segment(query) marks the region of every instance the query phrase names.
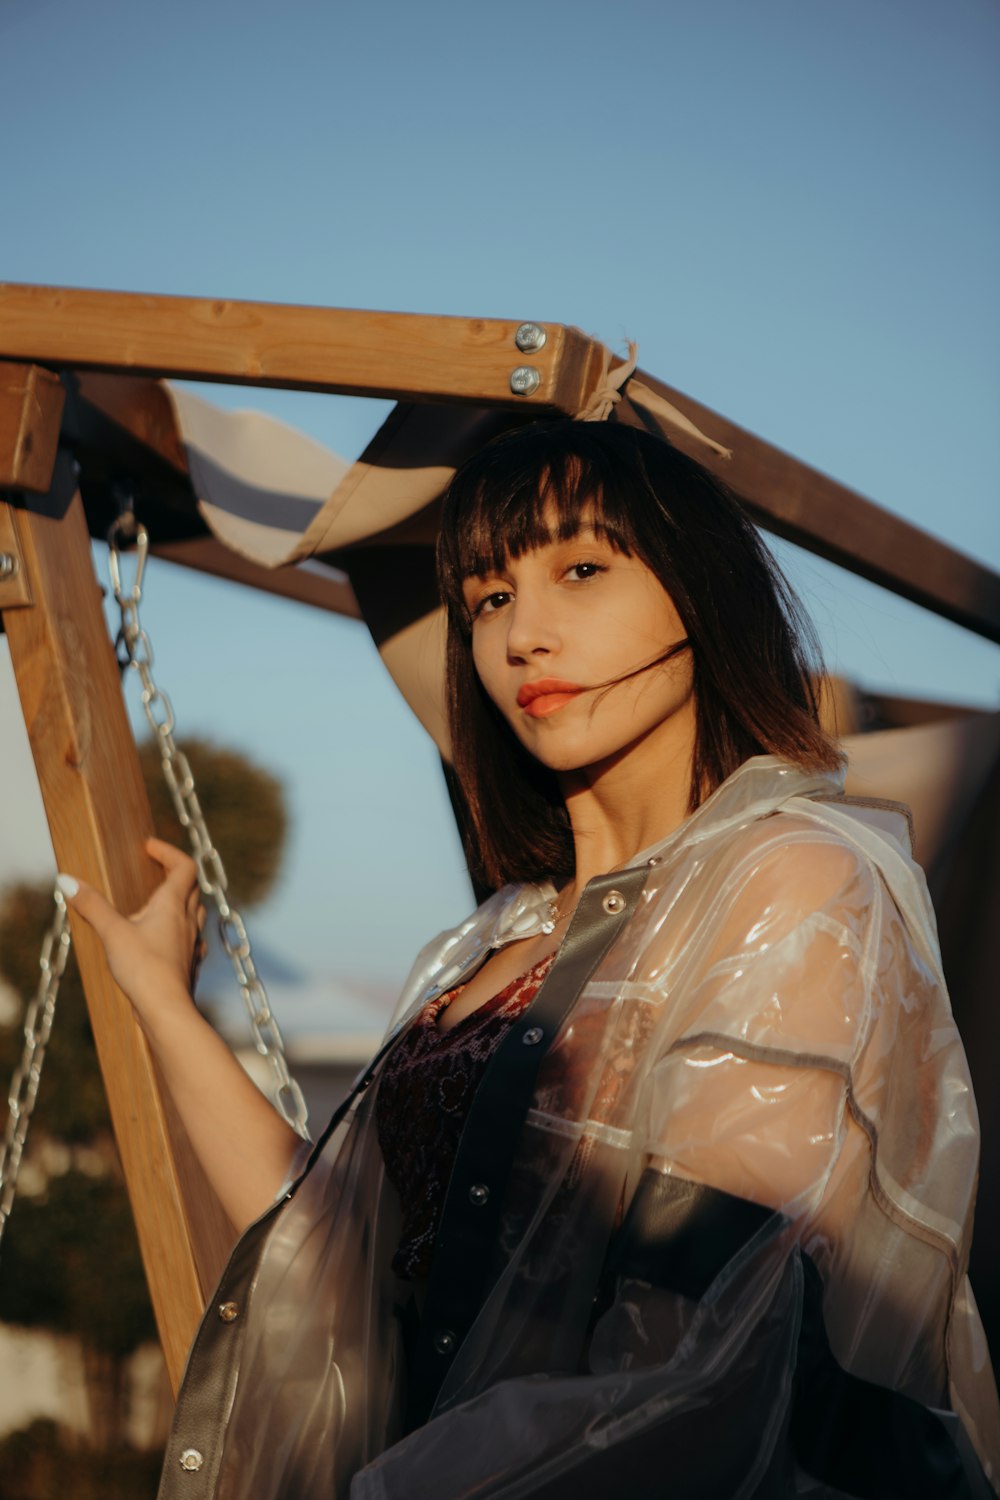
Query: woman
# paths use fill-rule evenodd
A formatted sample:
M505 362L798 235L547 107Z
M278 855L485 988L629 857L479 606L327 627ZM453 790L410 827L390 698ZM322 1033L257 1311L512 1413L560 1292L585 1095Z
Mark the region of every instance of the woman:
M471 866L496 895L420 954L389 1039L303 1167L291 1136L192 1007L186 979L202 916L192 862L152 840L167 879L143 911L126 921L86 887L72 901L104 940L115 977L132 999L204 1166L242 1237L197 1337L179 1403L160 1494L219 1497L606 1496L969 1495L981 1480L968 1440L988 1467L998 1460L996 1397L965 1270L978 1149L966 1066L940 979L932 917L899 810L844 803L838 752L819 728L788 594L750 525L707 473L660 441L623 426L562 421L517 431L485 449L456 476L446 500L438 562L448 614L448 704Z

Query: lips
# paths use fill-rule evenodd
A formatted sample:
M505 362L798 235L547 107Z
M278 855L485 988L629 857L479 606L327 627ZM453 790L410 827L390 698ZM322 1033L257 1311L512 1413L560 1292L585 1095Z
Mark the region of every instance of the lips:
M542 679L523 685L517 695L517 705L530 716L541 718L556 712L567 704L584 689L580 686L567 681L554 679Z

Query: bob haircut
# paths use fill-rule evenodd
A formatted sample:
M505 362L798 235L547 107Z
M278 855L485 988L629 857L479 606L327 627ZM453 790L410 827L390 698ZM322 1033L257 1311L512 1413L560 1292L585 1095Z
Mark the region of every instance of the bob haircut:
M447 611L447 706L455 776L464 806L463 838L472 876L491 889L512 881L571 878L575 861L570 825L555 775L526 752L483 688L473 665L470 619L461 588L467 578L502 570L507 560L556 538L563 541L577 534L583 517L621 553L639 558L659 579L678 611L690 644L694 673L697 733L688 805L691 812L748 757L767 752L806 769L834 769L843 757L819 724L813 681L821 669L815 636L781 571L737 502L708 471L660 438L617 422L583 422L562 418L514 429L485 446L456 473L446 494L438 550L439 581Z

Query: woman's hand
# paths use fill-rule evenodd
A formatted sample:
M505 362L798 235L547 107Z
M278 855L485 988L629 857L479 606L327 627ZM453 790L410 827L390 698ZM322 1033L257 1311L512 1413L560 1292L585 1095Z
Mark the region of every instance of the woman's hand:
M144 1024L154 1020L158 1009L181 991L190 996L205 947L201 934L206 914L200 898L197 865L189 855L170 844L151 836L145 842L145 850L166 871L166 877L141 909L128 917L121 915L99 891L71 877L59 876L59 883L73 910L86 920L102 942L113 978L131 1001ZM77 886L75 893L70 889L70 882Z
M98 891L71 878L58 877L70 906L88 922L102 942L113 977L132 1002L196 1155L233 1225L242 1230L272 1204L301 1142L256 1086L224 1042L190 1000L201 947L199 939L206 915L199 893L196 863L186 853L157 838L145 841L146 852L165 870L165 878L142 908L129 917L122 916Z

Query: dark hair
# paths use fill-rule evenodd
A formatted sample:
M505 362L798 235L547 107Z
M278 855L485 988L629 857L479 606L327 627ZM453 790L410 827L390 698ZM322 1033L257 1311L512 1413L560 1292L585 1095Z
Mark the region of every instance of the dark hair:
M457 472L446 494L438 550L439 579L448 617L447 701L454 770L465 812L464 839L471 872L491 888L519 879L568 878L575 868L571 829L555 775L527 753L481 686L471 658L471 623L461 590L465 578L503 568L506 561L552 539L548 518L554 516L558 539L575 536L584 509L595 530L621 552L641 559L661 581L681 617L692 651L697 724L689 804L691 811L748 757L767 752L807 769L832 769L840 763L839 751L819 725L812 675L819 672L819 648L802 610L755 528L733 497L708 471L663 440L617 422L586 422L558 419L509 431L480 450Z

